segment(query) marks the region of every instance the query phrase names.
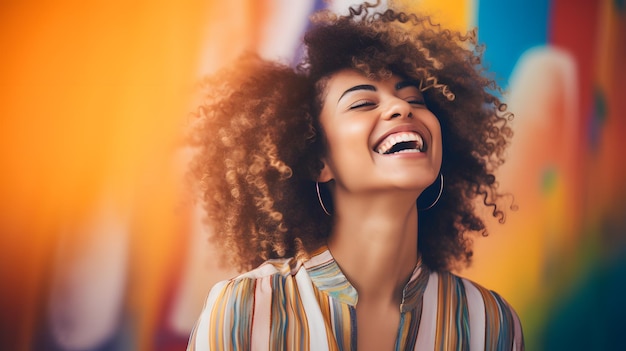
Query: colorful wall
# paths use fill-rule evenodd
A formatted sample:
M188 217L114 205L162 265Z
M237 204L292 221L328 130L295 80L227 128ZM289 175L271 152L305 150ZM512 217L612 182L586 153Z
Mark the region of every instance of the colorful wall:
M0 350L182 350L210 285L235 273L217 263L215 250L206 241L207 232L184 187L184 166L190 152L184 148L180 132L194 103L192 98L199 78L232 60L243 49L254 49L266 57L293 63L301 54L296 45L311 11L328 6L340 10L345 2L271 0L151 2L145 1L44 1L25 0L0 3L0 78L0 285ZM622 0L438 0L396 1L392 3L427 11L445 25L461 29L479 27L479 40L486 45L485 60L507 92L505 98L514 114L515 139L499 177L501 189L512 192L517 210L509 213L505 224L489 223L490 236L475 238L475 259L472 268L459 272L503 294L521 315L528 350L607 350L619 345L622 317L626 312L626 164L623 152L626 147L626 2Z

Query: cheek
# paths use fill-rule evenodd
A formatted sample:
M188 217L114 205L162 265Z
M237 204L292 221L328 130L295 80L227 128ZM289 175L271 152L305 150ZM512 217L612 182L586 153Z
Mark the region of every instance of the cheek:
M430 130L434 137L438 136L440 140L441 138L441 126L439 120L431 111L427 110L426 110L425 114L422 116L422 121L427 127Z
M363 121L347 121L338 122L328 126L326 130L327 142L330 154L353 154L356 152L363 151L367 151L371 130L371 126L367 123Z
M435 160L438 164L439 169L440 168L442 163L443 155L443 137L440 125L437 121L432 130L433 130L433 137L434 143L433 147L434 147L436 152L434 153L435 159Z
M422 121L427 127L430 131L432 139L431 143L432 143L431 147L432 151L434 151L433 155L436 161L441 165L443 149L443 139L441 127L439 120L432 112L428 111L428 114L423 117Z

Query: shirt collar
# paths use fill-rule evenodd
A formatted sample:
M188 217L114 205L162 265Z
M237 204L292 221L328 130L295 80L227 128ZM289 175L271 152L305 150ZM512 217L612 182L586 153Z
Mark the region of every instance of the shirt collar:
M304 266L316 287L327 294L343 303L347 304L351 306L356 306L358 299L358 294L356 290L347 279L334 259L328 248L324 246L315 252L309 260L304 262ZM427 284L430 273L426 266L423 265L420 258L409 280L403 289L403 295L400 307L400 312L406 312L415 308L421 299Z

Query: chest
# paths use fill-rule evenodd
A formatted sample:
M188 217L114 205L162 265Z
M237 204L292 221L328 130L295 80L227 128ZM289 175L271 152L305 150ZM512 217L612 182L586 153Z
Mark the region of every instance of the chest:
M228 349L227 345L239 345L233 349L270 350L358 350L405 350L431 350L510 349L512 332L512 318L505 305L499 303L497 299L488 299L490 293L476 290L470 299L460 283L454 284L456 280L437 279L420 294L406 295L416 297L404 299L400 307L392 313L359 313L355 307L358 303L349 295L340 294L343 290L330 287L319 289L308 281L299 282L281 279L266 279L258 281L249 287L254 293L234 294L250 298L228 299L237 303L218 304L213 310L211 318L216 325L209 330L219 330L211 340L216 342L215 351ZM232 291L240 291L235 286Z

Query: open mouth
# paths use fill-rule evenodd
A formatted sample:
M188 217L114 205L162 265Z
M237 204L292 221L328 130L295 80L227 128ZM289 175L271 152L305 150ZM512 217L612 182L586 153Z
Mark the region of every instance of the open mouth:
M422 136L416 132L411 131L409 132L403 132L393 133L384 138L374 149L378 153L382 155L387 155L403 153L415 153L424 152L426 149Z

